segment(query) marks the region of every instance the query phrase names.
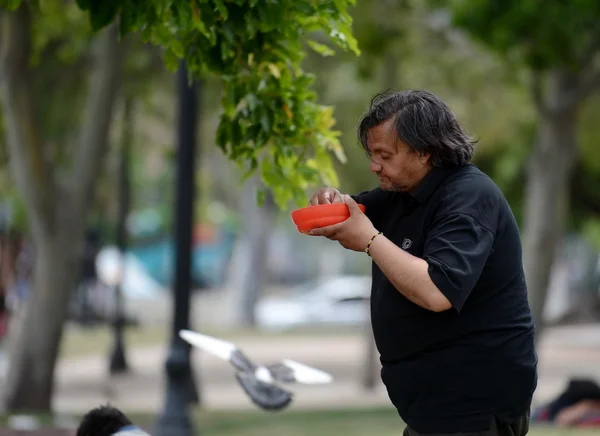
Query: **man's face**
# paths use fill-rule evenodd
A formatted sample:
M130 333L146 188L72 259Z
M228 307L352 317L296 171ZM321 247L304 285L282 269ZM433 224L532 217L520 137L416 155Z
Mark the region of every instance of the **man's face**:
M391 119L377 126L370 129L367 144L371 157L370 170L379 177L381 190L408 192L416 188L431 168L429 161L430 154L421 155L414 151L406 144L398 139L393 124L393 120Z

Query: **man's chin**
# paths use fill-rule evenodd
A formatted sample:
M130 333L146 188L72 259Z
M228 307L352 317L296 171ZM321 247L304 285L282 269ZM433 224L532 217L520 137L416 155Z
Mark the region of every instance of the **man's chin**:
M379 187L384 191L395 191L393 184L387 181L384 181L380 180L380 182Z
M398 186L386 180L385 181L381 180L379 186L381 190L388 192L399 192L403 190L398 188Z

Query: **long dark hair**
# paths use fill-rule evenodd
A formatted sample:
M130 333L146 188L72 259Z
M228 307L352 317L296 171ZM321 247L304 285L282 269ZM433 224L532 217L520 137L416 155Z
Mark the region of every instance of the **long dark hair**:
M362 117L358 125L358 138L363 148L369 154L367 143L368 133L370 129L377 126L386 121L393 119L396 134L399 139L420 154L431 153L431 164L436 167L451 166L460 166L470 162L473 156L476 142L460 125L455 115L445 103L432 93L422 90L409 90L398 92L387 92L376 95L372 100L369 109Z

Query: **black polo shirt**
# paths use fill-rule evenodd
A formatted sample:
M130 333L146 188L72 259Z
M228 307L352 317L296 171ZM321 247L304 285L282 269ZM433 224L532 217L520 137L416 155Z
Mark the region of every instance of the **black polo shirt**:
M371 318L375 340L381 356L382 378L391 399L403 420L418 432L458 432L487 430L493 417L510 420L528 411L537 382L537 357L534 346L534 325L528 302L522 262L522 249L517 223L505 198L493 181L472 164L456 168L434 168L413 193L387 192L378 188L353 197L366 206L366 213L376 227L388 238L404 250L427 261L431 279L452 304L452 309L439 313L426 310L408 300L389 282L374 262L372 268Z

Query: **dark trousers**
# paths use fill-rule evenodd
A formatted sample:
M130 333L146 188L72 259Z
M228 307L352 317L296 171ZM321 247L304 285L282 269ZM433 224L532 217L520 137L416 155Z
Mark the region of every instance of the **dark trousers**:
M529 430L529 414L526 414L515 421L510 423L506 423L495 419L494 420L490 429L485 431L477 432L443 433L420 433L408 427L404 431L403 436L526 436Z

